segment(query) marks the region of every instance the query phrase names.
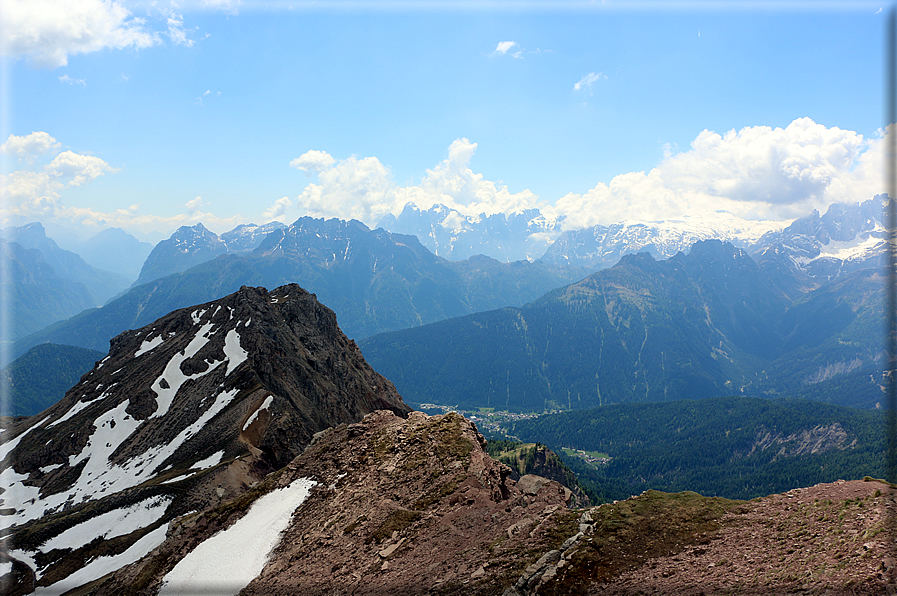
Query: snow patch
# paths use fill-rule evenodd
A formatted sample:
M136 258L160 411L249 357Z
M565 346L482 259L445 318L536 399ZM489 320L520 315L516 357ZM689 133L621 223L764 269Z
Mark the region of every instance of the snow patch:
M40 550L45 553L55 549L76 549L86 545L97 537L101 537L106 540L119 536L123 536L150 525L160 518L174 498L169 496L151 498L134 504L126 508L113 510L89 519L66 530L45 542L40 546Z
M236 329L231 329L227 333L223 350L228 363L225 376L227 376L238 366L247 359L249 353L240 346L240 337Z
M19 435L14 439L3 444L0 448L0 462L4 462L9 454L18 444L22 439L32 431L42 425L49 417L46 417L38 423L34 425L24 432ZM6 486L6 484L0 483L0 486Z
M204 593L227 594L235 595L259 575L268 561L270 554L279 543L282 533L288 526L293 512L304 502L315 482L307 478L300 478L283 488L274 490L258 499L244 516L231 526L201 543L183 558L165 577L159 595L170 596Z
M185 375L181 369L181 364L196 354L208 341L214 324L210 322L202 326L183 352L175 355L167 364L163 372L154 382L151 388L156 394L157 409L149 418L156 418L161 417L168 413L170 407L181 385L188 380L199 378L211 372L223 362L218 360L210 364L206 371L189 376ZM161 384L164 379L169 387L164 389Z
M199 461L195 463L191 466L191 469L203 470L214 466L221 462L224 455L224 451L222 450L207 458Z
M63 416L47 425L47 429L61 423L71 418L94 403L94 400L86 402L78 401ZM100 396L101 399L106 395L104 394Z
M261 410L267 410L273 401L273 396L269 395L262 404L252 415L246 422L243 426L242 430L246 431L249 427L254 422L258 415Z
M194 325L200 324L201 318L206 311L207 313L207 309L198 310L192 312L191 315Z
M80 454L70 456L69 467L86 460L80 476L72 487L59 493L41 496L39 487L25 485L28 475L16 473L10 466L0 474L0 485L8 488L1 498L19 508L14 515L0 517L0 529L32 520L58 510L67 504L75 504L97 498L135 486L152 477L153 471L227 406L238 393L238 388L217 395L214 402L194 423L183 430L171 441L150 448L142 454L119 464L109 462L109 456L142 424L124 412L129 402L125 401L99 417L94 423L96 429Z
M154 339L150 340L144 340L140 347L137 351L134 356L135 358L140 356L145 353L149 352L163 343L164 339L162 335L157 335Z
M122 553L117 555L97 557L71 575L47 587L41 587L33 592L36 596L45 595L58 595L75 588L96 580L127 565L135 562L164 542L168 527L168 523L147 534Z

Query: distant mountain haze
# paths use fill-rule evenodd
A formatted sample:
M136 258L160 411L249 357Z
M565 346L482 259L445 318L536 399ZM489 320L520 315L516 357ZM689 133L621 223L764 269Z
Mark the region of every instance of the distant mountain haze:
M710 239L665 261L656 261L646 253L624 256L616 266L554 291L523 307L499 309L372 337L360 342L368 360L394 382L409 401L529 411L588 408L615 403L649 402L728 395L784 395L799 391L801 396L867 407L882 406L880 367L884 347L876 342L883 337L883 277L880 269L863 269L843 276L795 298L791 293L795 285L781 279L805 274L799 268L783 269L758 265L744 250ZM852 385L860 392L831 393L830 389L844 374L862 371Z

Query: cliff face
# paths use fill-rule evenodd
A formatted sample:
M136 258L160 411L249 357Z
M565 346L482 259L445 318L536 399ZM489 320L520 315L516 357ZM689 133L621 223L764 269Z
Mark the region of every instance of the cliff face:
M0 522L9 553L19 562L23 584L55 585L98 556L122 557L131 548L147 550L164 539L164 529L172 518L238 497L267 474L291 462L321 429L353 422L378 409L406 416L409 411L390 382L368 367L355 343L340 333L334 313L295 284L272 290L246 287L219 300L174 312L141 329L123 333L112 340L109 354L81 379L57 405L2 432L0 477L3 488Z

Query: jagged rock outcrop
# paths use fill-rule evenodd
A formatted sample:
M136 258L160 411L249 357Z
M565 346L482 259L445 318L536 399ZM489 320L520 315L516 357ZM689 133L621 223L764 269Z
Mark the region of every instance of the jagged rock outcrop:
M526 566L567 539L558 533L569 491L551 481L526 495L509 476L510 469L489 457L484 450L485 441L472 423L454 413L433 417L415 411L404 420L387 411L366 416L360 423L340 426L323 433L305 453L267 481L274 487L286 487L304 477L315 481L309 497L298 507L263 571L242 590L241 594L405 594L434 593L478 594L501 593ZM139 594L156 594L177 563L190 551L241 515L232 504L173 521L167 541L141 561L114 574L96 593L113 594L133 585Z
M308 445L316 432L343 423L356 422L369 412L387 409L404 416L410 411L390 382L368 367L356 345L340 332L334 313L296 284L270 290L246 287L219 300L174 312L141 329L123 333L112 340L110 352L55 406L2 432L2 447L0 530L10 555L20 563L19 585L66 586L64 579L99 555L91 544L99 535L106 538L101 554L128 562L137 550L161 542L170 519L238 496L269 473L286 465Z

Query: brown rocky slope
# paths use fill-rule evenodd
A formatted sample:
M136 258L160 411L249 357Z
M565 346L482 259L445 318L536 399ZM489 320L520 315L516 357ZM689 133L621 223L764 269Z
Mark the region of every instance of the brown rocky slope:
M156 594L165 576L193 547L240 519L261 494L304 477L317 482L309 497L299 506L261 573L239 593L246 595L316 594L521 594L721 594L726 593L885 594L894 578L893 534L887 526L897 507L895 489L881 481L844 481L743 502L686 493L670 494L650 491L624 501L583 509L567 509L570 493L557 483L530 475L511 481L508 468L486 455L483 440L472 423L456 414L432 417L413 412L406 420L384 411L367 415L361 422L323 431L305 452L237 500L174 520L164 543L137 562L106 577L78 594Z

